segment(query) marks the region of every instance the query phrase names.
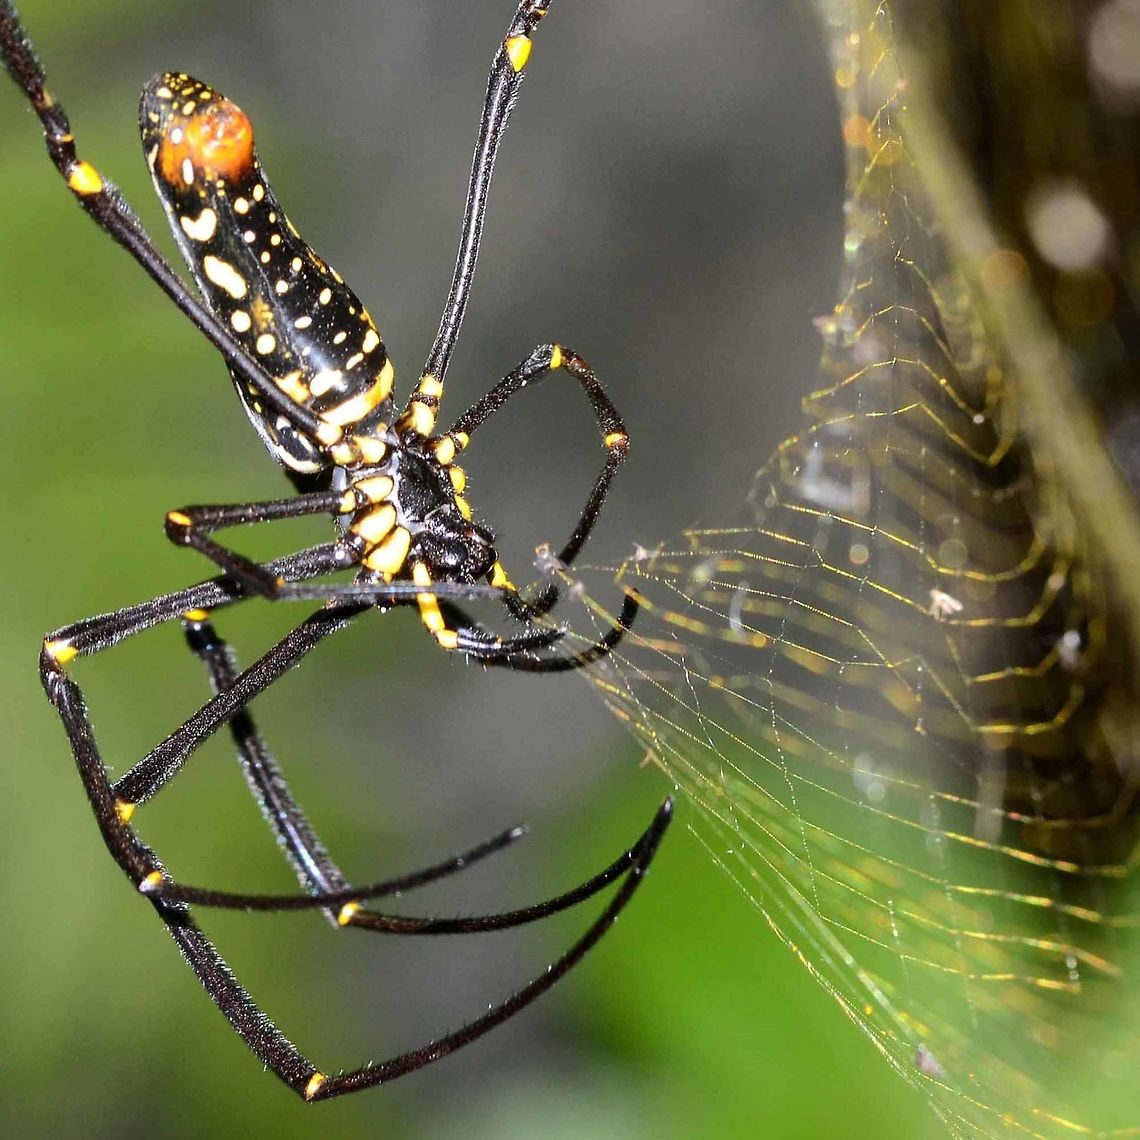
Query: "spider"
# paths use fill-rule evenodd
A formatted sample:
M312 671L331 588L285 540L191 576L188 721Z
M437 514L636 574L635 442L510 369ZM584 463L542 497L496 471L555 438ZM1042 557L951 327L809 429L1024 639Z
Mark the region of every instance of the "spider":
M303 815L246 706L314 647L368 610L413 605L438 645L487 665L531 672L573 671L605 656L632 626L639 600L629 591L610 631L572 654L556 647L565 631L547 620L560 595L553 583L529 597L516 589L497 557L492 532L474 521L457 457L483 422L526 386L562 370L582 386L603 437L605 460L558 562L572 564L596 523L610 484L629 448L625 427L590 366L571 349L541 344L444 432L435 434L445 375L469 297L495 158L531 52L532 34L554 0L522 0L493 58L477 140L454 275L439 327L418 382L402 412L392 402L393 368L366 308L334 269L306 245L285 215L260 166L249 120L236 104L186 73L162 73L143 89L139 125L146 159L177 243L202 296L197 298L159 253L117 188L78 153L69 120L48 89L36 51L9 0L0 0L0 58L40 119L49 156L71 193L101 228L131 255L224 357L249 420L294 485L294 496L264 502L187 506L166 515L167 537L212 559L223 573L195 586L66 626L44 638L40 679L62 723L105 844L123 872L153 906L213 1002L262 1063L309 1102L392 1081L470 1043L543 994L596 944L637 890L673 815L668 798L638 841L602 872L567 893L520 910L464 919L397 917L365 907L363 902L439 879L518 840L524 829L513 828L454 858L403 876L352 887ZM320 909L334 926L406 934L471 933L520 925L561 911L621 880L607 907L560 959L512 996L457 1031L390 1059L334 1076L319 1070L256 1006L191 915L191 905L262 911ZM298 895L241 894L176 883L132 826L136 809L162 789L208 736L228 723L250 786L306 893ZM126 637L180 619L189 645L204 665L216 695L113 783L103 765L80 688L66 668L78 656L99 653ZM320 601L322 605L243 672L213 627L212 612L251 597ZM331 516L335 540L262 565L216 539L222 529L314 514ZM526 630L504 638L474 621L458 603L473 598L495 598ZM351 582L322 580L344 569L356 572Z

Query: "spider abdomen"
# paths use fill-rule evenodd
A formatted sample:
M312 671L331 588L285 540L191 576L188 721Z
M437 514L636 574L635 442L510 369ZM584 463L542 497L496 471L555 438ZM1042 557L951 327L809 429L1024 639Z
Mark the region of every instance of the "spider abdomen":
M140 131L152 176L178 245L207 304L290 400L319 415L323 421L358 436L381 435L394 418L390 397L394 372L381 338L367 310L337 272L306 244L285 214L263 172L255 150L252 125L240 108L206 85L180 72L157 76L143 91L140 106ZM256 392L234 379L247 412L270 452L289 469L310 474L330 466L320 443L265 406Z

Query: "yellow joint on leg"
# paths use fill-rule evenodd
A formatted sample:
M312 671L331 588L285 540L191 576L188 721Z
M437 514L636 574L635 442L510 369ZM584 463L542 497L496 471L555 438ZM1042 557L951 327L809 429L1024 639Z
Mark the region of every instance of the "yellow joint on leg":
M434 594L416 594L416 603L420 608L420 619L427 631L442 645L442 639L452 632L445 622ZM417 586L431 586L431 574L422 562L417 562L412 569L412 579Z
M436 417L434 409L430 408L413 398L404 417L405 426L412 431L422 436L430 435L435 426Z
M191 519L184 512L176 510L168 511L165 519L171 523L180 526L191 526Z
M353 436L352 443L359 459L369 465L381 463L387 451L387 446L381 441L370 436ZM378 430L384 430L384 425L378 425Z
M497 562L492 567L490 578L490 585L495 588L502 588L516 593L517 589L511 581L507 573L501 563Z
M447 436L445 436L435 442L434 447L434 453L439 463L444 466L451 464L455 457L456 453L456 446L454 440Z
M349 924L354 916L362 909L361 904L354 901L344 904L340 910L337 917L337 923L341 926L345 926Z
M371 546L378 545L391 533L396 522L396 508L390 503L386 503L370 509L363 515L354 521L351 527L352 533L358 536Z
M114 806L115 813L119 822L124 825L130 821L136 810L138 804L122 800L116 800Z
M319 1072L314 1072L307 1083L303 1092L303 1095L306 1100L310 1100L314 1098L327 1081L327 1077L323 1074Z
M438 639L451 632L447 628L435 596L431 594L424 594L417 597L422 623L429 632Z
M470 440L469 433L458 431L450 433L458 449L463 450L468 446Z
M417 389L419 394L431 397L438 399L443 394L443 385L441 381L431 373L426 373L421 376Z
M405 527L398 526L374 549L367 554L363 561L366 568L390 577L399 571L403 565L411 543L411 535Z
M628 442L628 434L622 431L616 431L605 436L604 443L607 448L611 448Z
M515 73L520 72L525 66L531 53L532 41L525 35L510 36L505 40L504 45L510 63Z
M430 593L417 594L417 604L419 608L421 620L430 633L438 637L447 628L436 597ZM412 577L414 584L423 587L430 587L432 583L429 571L423 563L418 562L413 566Z
M553 370L561 367L563 360L562 349L557 345L552 346L549 368Z
M88 196L100 193L104 187L103 179L95 168L89 163L85 161L79 161L69 171L67 177L67 184L72 191L82 196Z
M390 496L394 486L392 478L385 475L377 475L354 481L352 489L370 502L375 503L382 502Z
M44 651L52 660L55 664L63 666L78 656L79 652L67 639L57 639L44 641Z
M203 622L209 619L209 611L202 609L192 609L184 612L182 616L184 620L191 622Z
M161 871L155 870L146 875L141 881L138 888L140 892L147 893L152 892L163 884L164 880L164 876Z
M437 642L444 650L455 650L458 646L458 634L455 630L444 629L435 634Z

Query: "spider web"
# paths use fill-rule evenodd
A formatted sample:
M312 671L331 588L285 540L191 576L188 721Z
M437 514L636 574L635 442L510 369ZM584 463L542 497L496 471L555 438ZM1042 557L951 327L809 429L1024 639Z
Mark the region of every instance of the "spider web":
M1022 441L1017 372L966 286L952 269L916 168L902 74L886 6L817 0L831 44L848 165L844 278L836 310L816 323L824 343L820 382L803 400L804 424L759 469L740 522L690 531L614 565L584 565L565 576L584 636L613 622L615 589L638 591L643 610L623 643L591 671L593 684L691 806L689 825L772 928L905 1079L920 1086L955 1137L1140 1136L1134 1074L1140 1070L1136 773L1121 759L1119 693L1111 686L1106 589L1060 483Z

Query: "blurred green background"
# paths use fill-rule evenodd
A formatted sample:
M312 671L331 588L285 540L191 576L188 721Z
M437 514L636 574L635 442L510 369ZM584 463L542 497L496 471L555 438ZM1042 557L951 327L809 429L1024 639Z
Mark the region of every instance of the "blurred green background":
M9 1136L380 1135L438 1137L939 1136L936 1123L684 832L684 810L637 902L587 962L544 1001L470 1050L384 1089L309 1110L259 1067L208 1002L147 906L135 898L103 849L34 666L44 631L206 577L208 566L163 541L162 512L179 504L273 497L287 486L242 416L222 364L123 254L95 232L53 177L31 116L9 84L0 87L0 331L8 429L1 455L6 540L2 683L7 813L1 836L4 1115ZM541 32L495 185L477 288L451 374L448 405L454 416L540 341L561 339L593 362L630 427L635 449L604 516L596 548L612 555L733 512L761 460L794 427L819 354L810 319L833 305L841 242L842 170L826 61L807 14L781 2L563 2ZM134 127L137 90L158 69L186 69L217 85L251 113L268 173L299 228L367 300L406 386L426 353L447 285L487 63L510 14L510 2L167 4L154 0L81 6L29 0L20 6L88 157L120 185L156 234L164 223L149 186ZM525 844L406 904L411 913L461 913L520 906L572 885L609 861L644 825L666 789L582 681L488 675L437 652L408 613L362 620L268 693L256 711L297 793L343 866L361 881L430 862L523 819L534 829ZM539 971L589 920L583 913L521 932L431 943L335 933L315 917L202 915L252 994L318 1064L331 1070L389 1056L469 1019ZM522 580L536 544L568 533L592 476L597 444L581 397L555 385L525 399L484 430L471 458L472 500ZM180 878L217 887L289 890L293 881L258 818L224 738L211 744L136 822ZM78 665L107 762L119 773L199 704L206 686L173 628ZM254 603L224 616L221 625L246 663L301 614ZM320 523L243 536L244 550L266 555L325 537Z

